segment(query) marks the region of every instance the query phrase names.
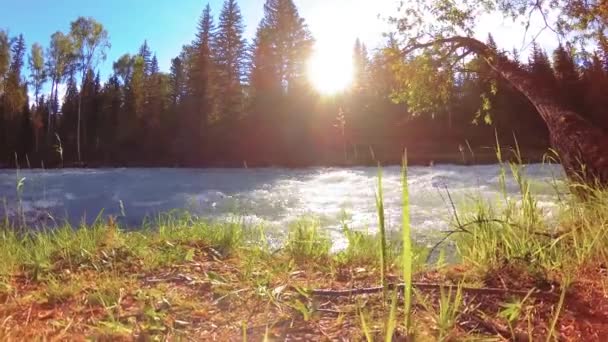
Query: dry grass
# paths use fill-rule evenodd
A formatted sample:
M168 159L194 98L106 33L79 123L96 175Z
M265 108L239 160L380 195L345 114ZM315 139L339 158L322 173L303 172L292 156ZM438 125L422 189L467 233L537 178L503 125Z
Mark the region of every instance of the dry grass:
M250 245L231 248L224 256L207 242L182 240L166 235L164 241L156 234L148 233L145 240L153 245L158 254L170 253L166 262L146 266L146 253L119 251L145 245L141 242L126 243L133 233L107 230L100 235L99 244L89 259L111 261L114 265L96 269L82 261L70 267L65 259L70 253L57 254L46 270L34 276L26 267L4 278L0 301L0 336L5 340L18 340L44 337L62 340L162 338L186 337L201 340L262 340L266 337L278 340L331 340L342 338L361 341L368 333L374 340L383 339L390 322L397 322L392 338L399 340L405 337L403 305L396 305L394 320L389 320L392 296L383 297L381 293L342 298L312 296L309 290L319 288L340 289L361 288L379 285L380 269L376 259L348 259L341 255L316 256L306 263L290 249L278 252ZM531 336L535 340L546 337L557 306L557 300L530 298L521 305L518 317L510 321L500 314L519 299L509 293L490 295L464 291L458 303L447 301L447 291L414 289L412 316L414 336L421 340L461 340L475 337L510 338L510 323L514 335L526 340ZM561 340L605 340L608 336L608 279L601 265L590 266L572 277L577 281L571 286L556 328ZM470 277L470 269L462 266L419 266L414 276L416 282L451 285L465 284L476 287L498 287L506 290L539 288L538 279L531 276L526 265L513 264L480 278ZM389 283L400 282L398 261L391 259L386 276ZM169 250L186 250L181 261L168 251L163 252L162 245L170 246ZM450 305L457 305L454 315L449 321ZM367 318L367 330L361 326L361 315ZM545 285L558 296L561 289ZM130 256L113 259L108 256L121 254Z

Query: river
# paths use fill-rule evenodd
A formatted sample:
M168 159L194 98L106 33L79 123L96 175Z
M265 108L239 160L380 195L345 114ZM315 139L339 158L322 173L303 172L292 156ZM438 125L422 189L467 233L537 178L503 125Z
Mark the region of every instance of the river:
M238 218L249 224L262 224L282 229L295 220L307 216L318 218L324 228L329 230L336 239L340 239L341 224L343 220L352 228L375 230L377 226L375 199L377 168L361 167L357 168L257 169L89 169L35 170L0 170L0 199L6 203L0 205L0 217L14 217L19 204L19 197L27 220L34 225L43 223L49 225L67 220L73 224L83 221L92 222L102 210L104 215L116 215L124 226L134 227L139 225L146 219L176 209L185 209L195 214L212 219ZM436 165L432 167L410 167L408 181L410 189L412 224L417 238L447 229L452 213L451 206L447 199L446 188L457 205L468 199L479 196L493 201L500 197L499 176L499 165L471 166ZM527 165L524 172L534 185L533 189L541 207L549 211L554 207L557 196L551 182L564 177L560 165ZM394 230L399 228L402 217L400 167L383 167L383 187L388 227ZM506 187L510 195L517 196L518 188L511 179ZM17 185L19 179L24 181L19 192Z

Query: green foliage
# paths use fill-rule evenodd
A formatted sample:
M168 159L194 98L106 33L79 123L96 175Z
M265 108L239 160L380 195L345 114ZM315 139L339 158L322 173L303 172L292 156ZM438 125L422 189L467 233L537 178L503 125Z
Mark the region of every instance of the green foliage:
M264 6L264 16L259 26L256 40L259 45L259 49L267 49L265 54L257 55L263 59L256 62L274 77L270 89L276 90L284 88L288 91L296 91L305 83L306 71L306 64L312 52L313 39L304 20L300 16L293 0L267 0Z
M413 244L410 216L410 200L408 180L408 167L407 150L404 154L402 169L402 175L401 179L402 185L402 230L403 252L402 263L403 261L403 279L405 284L404 295L404 302L405 324L406 330L409 335L411 330L412 298L412 292L413 288L412 284L413 280L414 249Z
M0 93L3 93L4 91L6 75L9 69L11 53L10 50L11 45L8 34L5 30L0 30Z
M548 19L550 27L567 36L551 58L534 43L530 60L518 64L540 78L555 83L560 90L560 100L600 126L608 126L605 113L608 98L602 90L608 83L608 43L596 28L606 15L597 4L578 1L542 1L535 7L530 1L408 1L392 18L400 33L387 35L385 44L370 54L361 39L353 43L354 84L342 94L321 97L311 89L306 72L315 41L292 0L266 0L263 16L251 45L243 37L243 19L236 1L227 1L216 22L209 6L204 7L193 42L184 46L167 73L160 71L152 47L145 41L138 51L131 51L114 62L114 73L106 80L96 80L98 62L104 60L109 44L109 33L93 18L76 18L67 33L54 32L45 51L35 43L30 54L30 89L38 100L29 106L24 76L25 38L0 30L0 161L12 163L14 151L21 159L30 158L32 165L60 166L84 158L97 164L189 166L230 165L307 165L315 163L368 164L376 161L365 152L372 145L380 159L395 161L402 145L432 142L442 147L441 153L467 139L475 148L490 145L494 128L502 135L518 132L524 146L540 150L549 144L546 127L526 98L494 74L484 58L466 46L453 43L430 44L430 40L473 36L482 13L496 10L523 22L522 37L528 16L546 13L551 5L561 9ZM346 121L340 143L335 143L333 120L339 112ZM501 50L490 36L485 45L501 57L518 60L517 54ZM597 44L597 51L574 50L570 37ZM63 140L62 156L55 152L56 134ZM51 84L49 96L40 93L44 88L46 74ZM471 126L471 119L491 125L493 129ZM66 97L59 98L59 89L67 88ZM530 131L540 132L534 135L523 134Z
M12 288L12 281L17 278L41 287L36 297L51 305L66 305L81 300L88 306L105 309L104 316L90 327L101 334L132 334L138 329L152 333L167 332L177 314L187 305L190 311L197 306L185 299L174 298L169 286L150 289L156 278L143 281L139 275L188 275L184 269L195 266L194 279L175 285L180 288L203 286L205 293L212 293L214 306L234 296L240 304L245 293L253 293L268 300L274 310L279 311L287 307L303 322L315 322L317 304L304 289L295 284L295 278L328 273L333 277L334 269L366 268L370 275L379 276L374 269L382 250L386 248L388 270L403 270L399 282L411 283L414 278L417 255L411 236L407 161L404 157L402 180L403 205L402 251L388 239L384 248L378 237L343 229L350 244L334 257L331 253L331 239L316 220L308 219L293 223L279 249L268 247L265 231L243 226L239 221L212 223L186 213L163 215L140 231L123 231L112 220L77 229L67 226L36 233L16 232L4 226L0 234L0 296L15 296L24 288ZM475 292L464 283L478 285L499 275L507 286L532 276L532 284L526 281L524 288L552 285L561 285L561 295L545 325L539 328L550 339L559 338L560 329L557 323L564 309L572 278L607 263L608 229L608 193L594 189L588 201L582 202L570 197L563 199L558 215L550 219L542 210L533 195L535 184L526 178L525 166L505 164L504 182L508 182L506 173L510 171L513 184L519 187L520 195L473 201L470 207L459 206L459 232L454 241L463 259L465 271L453 274L435 270L427 274L458 285L447 285L436 292L413 291L418 305L414 311L406 286L403 298L394 291L388 308L385 299L374 302L373 294L357 303L349 318L360 323L362 337L370 340L379 336L387 340L400 336L405 327L407 335L419 337L418 333L432 331L433 339L448 340L460 338L462 315L475 315L478 310L470 310L469 300L476 300L463 294ZM521 298L512 298L502 304L495 318L509 325L512 336L519 336L523 319L530 319L530 307L543 304L539 302L530 303L535 289ZM140 305L135 324L129 319L133 301ZM226 268L226 273L211 267L200 273L201 264L208 264ZM389 257L401 253L401 262L394 262ZM409 328L407 320L423 323ZM237 271L229 262L239 260ZM401 298L405 301L403 310L398 307ZM565 231L554 231L553 227L562 227Z
M211 118L213 114L214 92L220 90L215 87L214 77L215 67L213 59L212 43L214 39L214 34L215 28L210 6L208 4L203 12L199 22L197 34L193 46L195 52L194 57L194 65L189 80L190 91L194 104L190 116L186 119L189 123L191 140L203 145L202 149L207 151L207 144L210 143L206 137Z
M416 292L418 302L425 308L427 312L431 313L437 330L437 339L440 341L444 341L451 340L450 334L458 320L461 313L461 307L463 304L463 284L461 283L454 288L440 288L440 293L438 307L434 305L429 297Z
M344 250L340 251L338 255L338 260L344 260L345 263L366 264L376 263L380 259L381 243L381 239L376 235L371 234L368 232L357 231L349 228L346 224L343 224L342 234L346 237L348 243Z
M10 52L10 57L11 57L5 81L3 99L3 109L7 118L16 118L18 115L27 104L27 97L26 84L23 83L22 74L22 68L24 65L24 58L26 51L26 45L23 35L19 35L11 45L9 42Z
M36 104L38 101L38 97L42 88L42 86L45 82L47 77L46 73L45 66L44 54L42 46L37 43L32 45L30 56L29 55L28 64L31 72L30 76L31 82L34 88Z
M85 81L87 74L90 70L94 70L99 62L105 60L107 51L111 46L109 41L108 34L103 25L92 18L80 17L71 23L70 35L70 39L74 48L76 64L74 66L81 74L81 81L82 89L84 89ZM78 96L76 135L77 155L77 161L82 163L81 144L81 123L82 99L83 95L81 91Z
M458 251L465 262L473 266L482 273L488 273L505 267L505 260L509 261L513 267L524 267L540 281L546 281L549 274L557 272L566 275L589 263L602 262L606 257L605 250L607 235L604 228L606 204L606 195L603 191L591 190L595 197L588 202L580 203L575 198L560 203L559 226L566 227L577 227L563 231L557 231L549 225L542 210L534 197L532 189L533 185L527 179L524 172L517 166L511 165L512 178L520 188L521 194L517 199L506 195L496 203L488 203L484 200L478 199L466 206L462 216L463 224L467 224L466 230L456 238Z
M242 86L242 81L245 77L246 59L246 41L243 36L244 30L243 18L238 3L234 0L225 0L224 4L220 13L217 29L213 41L213 59L215 67L215 79L216 85L222 94L217 100L216 106L216 115L222 120L226 120L229 122L235 122L239 117L242 112L244 104L244 98Z
M49 46L46 53L47 62L46 67L47 68L46 72L49 76L52 82L51 87L50 101L52 105L51 113L55 114L59 110L58 105L58 87L64 79L70 68L74 57L74 47L69 36L64 34L61 32L55 32L51 37Z
M523 299L516 299L511 302L501 304L502 310L498 313L498 317L502 318L506 320L510 330L512 336L516 336L515 329L519 322L523 314L525 314L524 309L525 309L524 305L529 298L532 293L532 289Z
M433 116L445 112L448 105L454 93L454 72L450 69L439 69L440 65L433 55L429 53L425 53L406 60L399 60L394 63L393 68L396 74L400 87L396 89L392 99L397 102L405 102L408 106L410 113L414 115L421 115L425 114ZM391 51L390 54L397 54L399 51Z
M82 290L81 285L73 281L67 281L50 276L46 281L44 292L44 296L48 305L57 305L71 300Z
M550 29L564 40L596 43L602 39L605 26L606 12L599 3L578 1L495 1L489 0L463 1L418 1L402 2L399 14L391 19L403 39L401 44L390 52L393 57L391 62L399 80L399 86L395 88L393 98L400 103L406 103L413 114L421 113L434 116L443 113L446 107L450 107L455 94L461 95L454 85L472 78L496 77L488 67L488 63L494 66L501 65L496 71L500 74L503 63L518 64L517 55L510 59L507 53L498 49L493 39L485 45L473 39L483 16L500 14L522 24L521 35L526 43L533 16L538 15L544 19L546 26L540 32L533 32L531 57L529 63L529 75L538 87L554 88L556 81L550 62L545 52L540 49L535 40L543 30ZM554 57L564 99L555 99L556 103L565 105L581 113L585 112L581 102L580 86L572 58L560 47ZM495 112L492 103L507 103L505 97L496 98L495 89L476 88L474 96L482 98L473 111L476 123L481 119L489 124L493 123L492 117ZM520 109L515 106L520 100L509 105L514 113ZM529 89L524 91L517 83L516 88L529 93Z
M299 263L304 263L310 260L320 260L328 257L332 245L331 241L326 232L321 229L318 221L310 219L304 219L290 225L288 234L284 249L289 256L295 261Z

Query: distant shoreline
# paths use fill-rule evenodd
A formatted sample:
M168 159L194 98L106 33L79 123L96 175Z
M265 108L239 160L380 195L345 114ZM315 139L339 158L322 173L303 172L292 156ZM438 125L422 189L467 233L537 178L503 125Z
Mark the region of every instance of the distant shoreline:
M297 162L274 163L254 160L240 162L212 162L203 164L173 163L164 162L152 163L141 162L113 163L107 163L96 161L80 163L67 162L62 165L45 165L44 169L81 168L83 169L120 168L186 168L205 169L220 168L233 169L256 168L283 168L290 169L320 167L338 167L342 168L353 167L374 167L379 164L385 166L396 166L402 164L402 157L397 155L389 157L383 157L376 159L369 157L347 162L326 162L322 161L309 163ZM444 164L468 166L479 165L490 165L498 163L496 152L490 149L477 150L472 154L468 152L459 153L447 152L422 153L418 152L408 153L408 166L430 166ZM537 149L521 150L521 159L523 163L528 164L546 162L548 149ZM518 161L516 153L510 149L502 149L502 161ZM43 169L40 165L27 165L27 163L20 163L19 169ZM14 165L0 164L0 169L17 169Z

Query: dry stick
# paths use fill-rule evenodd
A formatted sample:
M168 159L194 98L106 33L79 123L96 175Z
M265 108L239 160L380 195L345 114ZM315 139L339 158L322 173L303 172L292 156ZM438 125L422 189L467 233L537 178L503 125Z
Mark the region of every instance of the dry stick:
M510 332L490 322L488 322L477 316L472 314L464 314L463 317L475 323L477 323L478 327L481 327L490 332L499 335L504 338L508 340L514 337Z
M321 289L316 289L311 291L312 296L344 297L368 294L375 294L383 291L383 287L378 287L362 288L341 290ZM527 296L530 292L530 291L495 288L478 288L462 287L461 290L465 292L486 295L503 295L505 294ZM459 288L455 285L427 284L428 283L413 283L412 286L417 289L422 290L436 290L445 289L454 290ZM536 290L530 293L531 297L556 300L560 297L552 292L544 292ZM404 290L406 284L390 284L388 287L390 291L396 289L400 291Z

